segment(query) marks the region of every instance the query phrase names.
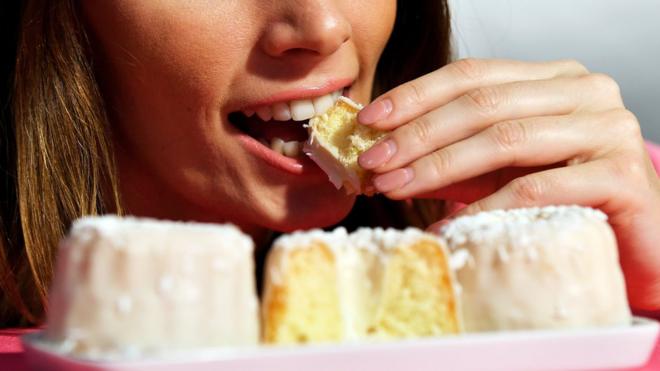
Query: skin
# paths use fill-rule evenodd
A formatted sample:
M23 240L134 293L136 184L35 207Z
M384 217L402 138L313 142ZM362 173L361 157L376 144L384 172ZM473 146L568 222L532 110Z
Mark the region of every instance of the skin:
M396 10L394 1L302 0L200 2L119 0L103 2L81 2L84 18L94 42L96 64L111 117L124 204L132 214L164 218L235 223L258 240L268 230L284 231L330 225L344 218L355 201L336 190L322 177L302 177L285 173L247 154L234 136L226 115L271 94L346 76L353 78L351 96L364 103L368 100L376 64L391 31ZM647 156L636 117L625 109L617 84L606 75L594 74L575 61L533 63L499 60L460 60L386 93L360 113L361 123L392 131L388 138L361 156L360 165L375 172L374 186L390 198L437 197L470 204L461 214L493 209L564 204L576 204L597 207L607 213L618 239L631 305L637 309L660 310L660 251L654 246L660 238L660 182Z
M374 186L393 200L414 197L439 197L469 204L459 215L473 214L485 210L565 204L577 204L599 208L607 214L618 240L621 264L625 275L631 305L636 309L660 310L660 250L657 246L660 236L660 182L645 148L638 121L624 106L618 86L609 76L591 73L575 60L546 63L525 63L513 61L468 59L459 61L398 87L378 98L361 112L359 119L365 124L393 131L389 136L361 156L359 164L379 174L374 178ZM432 230L442 225L442 220Z
M357 3L350 1L231 1L119 0L81 2L86 25L91 35L103 93L110 108L123 201L129 213L171 219L235 223L257 240L269 230L285 231L330 225L339 221L350 211L355 199L334 188L324 176L304 177L284 172L247 153L232 134L233 128L227 118L228 114L275 94L297 88L321 86L331 79L352 78L351 97L368 103L377 61L390 35L396 12L395 2L368 0Z

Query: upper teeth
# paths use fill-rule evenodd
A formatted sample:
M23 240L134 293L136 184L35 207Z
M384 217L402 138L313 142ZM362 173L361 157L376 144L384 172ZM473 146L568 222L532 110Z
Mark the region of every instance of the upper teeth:
M292 100L294 101L276 103L270 106L263 106L256 108L256 113L263 121L268 121L272 120L279 121L287 121L291 120L298 121L303 121L322 114L334 104L343 91L339 90L326 95L310 99ZM255 111L246 109L242 111L245 115L249 117L253 115Z

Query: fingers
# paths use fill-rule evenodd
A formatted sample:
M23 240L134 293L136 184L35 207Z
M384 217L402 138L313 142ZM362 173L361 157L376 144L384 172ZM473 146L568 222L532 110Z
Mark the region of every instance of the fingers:
M389 130L451 101L478 87L496 85L517 81L550 79L558 77L569 77L582 76L588 73L585 67L577 62L568 60L542 63L532 63L502 60L487 60L463 59L400 86L388 92L377 99L360 112L358 118L362 124L370 124L379 129Z
M558 168L532 174L513 180L498 191L487 197L473 203L459 212L456 216L472 214L488 210L543 206L558 204L576 204L607 209L607 204L616 195L626 191L616 179L612 179L609 167L603 164L604 160L568 167Z
M616 137L617 131L609 128L608 124L626 115L620 110L612 110L604 114L588 113L560 116L541 117L501 122L467 139L457 142L416 160L406 167L397 169L374 177L373 182L376 189L391 198L402 199L430 192L485 174L508 167L529 167L550 165L570 160L574 162L583 162L599 156L614 148L616 141L612 141L612 136Z
M599 207L606 203L620 187L616 182L605 181L594 183L584 180L590 177L605 180L613 175L605 170L608 168L601 163L591 163L570 167L558 168L532 173L515 179L500 189L437 222L427 227L428 232L437 233L454 218L466 215L470 215L485 211L500 209L512 209L516 208L565 204L577 204L586 206Z
M600 111L623 106L618 94L611 94L611 90L618 89L615 83L607 89L601 87L607 84L604 77L589 75L577 78L563 78L550 80L517 82L475 89L447 104L397 128L382 141L359 157L359 163L363 168L382 173L403 166L420 157L462 139L477 133L496 122L538 116L563 115L578 111Z
M558 167L557 164L538 167L524 168L511 167L495 171L449 185L431 192L415 195L416 198L427 198L448 200L465 204L469 204L485 197L493 193L512 180L534 172L538 172Z

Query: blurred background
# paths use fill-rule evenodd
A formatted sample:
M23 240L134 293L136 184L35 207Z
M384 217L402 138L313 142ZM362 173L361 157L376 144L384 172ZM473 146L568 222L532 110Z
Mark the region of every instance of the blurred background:
M526 60L547 60L569 58L579 60L592 71L605 73L617 80L621 87L626 106L637 115L646 138L660 144L660 0L565 0L543 1L515 0L449 0L452 10L455 54L459 57L506 58Z

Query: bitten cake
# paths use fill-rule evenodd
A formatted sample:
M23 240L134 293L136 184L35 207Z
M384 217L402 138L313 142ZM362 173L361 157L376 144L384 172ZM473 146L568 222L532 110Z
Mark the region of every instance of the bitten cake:
M322 115L312 118L308 125L309 137L302 150L327 173L331 182L339 189L343 186L348 194L373 194L373 190L369 186L369 172L361 168L357 162L358 157L384 136L385 132L381 131L358 124L357 115L362 106L345 97L339 97L336 103Z
M631 317L627 300L623 275L620 268L615 237L602 212L577 206L549 207L485 212L471 216L460 217L444 227L441 232L452 253L452 261L461 289L463 318L466 331L483 331L621 325L630 323Z
M262 306L263 340L268 343L292 343L325 342L371 338L394 338L428 336L457 333L460 327L452 277L445 247L437 237L412 228L403 231L363 228L349 235L343 227L330 232L317 230L286 235L275 241L266 262L264 292Z
M66 352L88 356L127 355L136 353L173 351L222 346L254 345L259 341L258 304L255 288L252 240L233 226L192 223L183 223L106 216L84 218L75 222L67 238L61 243L50 300L45 338Z

